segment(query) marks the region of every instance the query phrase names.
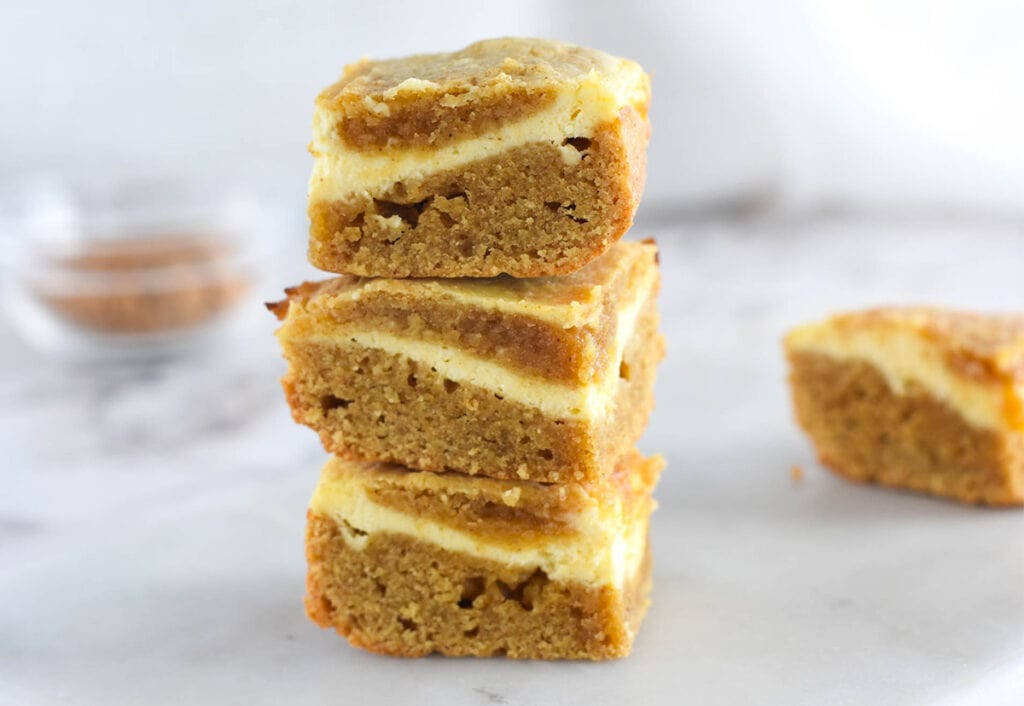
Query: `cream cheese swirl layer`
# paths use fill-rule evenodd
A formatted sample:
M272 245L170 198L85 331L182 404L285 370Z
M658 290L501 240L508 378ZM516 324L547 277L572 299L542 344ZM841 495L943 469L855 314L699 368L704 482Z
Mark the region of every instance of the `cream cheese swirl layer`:
M646 515L634 521L626 521L618 504L600 509L596 504L579 513L574 522L576 532L539 538L533 542L512 547L419 515L410 514L377 504L369 496L364 485L351 475L331 476L324 474L309 505L313 512L333 519L338 525L346 544L361 552L377 533L393 533L416 538L447 550L516 567L541 568L554 581L572 581L592 586L608 586L621 590L640 568L645 553L648 522Z
M651 295L656 272L652 268L643 284L636 288L636 298L618 311L615 337L607 368L595 382L587 385L568 385L518 373L500 364L449 346L373 330L349 330L329 336L314 335L309 339L335 345L357 345L403 356L435 370L438 374L455 382L480 387L508 399L536 409L551 417L587 421L599 420L608 415L616 399L620 379L618 373L626 346L635 333L641 311Z
M915 384L948 405L976 427L1001 430L1015 427L1011 420L1016 416L1011 412L1024 396L1024 390L995 381L974 380L950 369L945 351L916 332L889 328L860 328L848 330L838 329L823 324L800 327L787 336L786 344L790 351L819 354L841 361L861 360L869 363L885 377L891 390L898 395L907 394L908 385Z
M562 90L551 106L522 120L506 124L489 133L434 148L351 150L344 148L336 134L337 116L326 110L318 110L314 116L312 151L315 161L309 184L309 200L339 200L351 198L353 194L378 194L398 181L423 178L435 173L453 169L530 143L547 143L559 149L567 165L575 165L581 160L582 153L570 144L563 144L567 137L592 137L599 126L619 119L619 112L627 105L644 106L647 100L646 80L641 67L632 64L610 77L595 71L583 76L579 82Z

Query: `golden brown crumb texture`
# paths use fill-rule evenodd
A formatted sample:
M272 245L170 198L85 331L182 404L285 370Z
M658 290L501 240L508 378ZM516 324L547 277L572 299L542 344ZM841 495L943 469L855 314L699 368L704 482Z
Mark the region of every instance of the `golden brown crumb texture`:
M501 478L517 478L548 482L587 481L608 473L611 466L641 435L653 405L653 384L657 365L664 354L664 341L659 331L654 299L650 300L641 316L634 336L626 347L609 416L595 421L552 417L531 406L503 398L488 389L447 379L429 367L402 356L360 346L311 341L282 342L290 365L282 383L295 420L316 430L327 450L344 458L383 461L434 472L455 471Z
M310 230L309 261L324 271L383 277L490 277L505 273L521 278L563 274L577 270L603 253L630 228L645 182L648 123L635 109L626 107L617 122L597 129L592 137L566 140L583 155L579 163L567 165L558 146L536 142L458 167L400 181L377 193L357 193L344 200L311 200L309 204Z
M790 377L797 418L814 443L822 463L850 479L930 493L970 503L997 505L1018 505L1024 503L1024 433L980 429L968 423L956 411L921 388L911 385L906 395L893 392L883 375L872 364L862 361L839 361L824 355L802 352L789 352Z
M627 655L646 608L650 581L650 556L624 591L551 580L542 570L514 567L445 550L404 535L373 533L362 551L351 549L334 520L310 512L306 540L308 564L306 607L309 618L323 627L333 627L354 645L379 653L403 656L422 656L435 652L451 656L505 656L521 659L608 659Z

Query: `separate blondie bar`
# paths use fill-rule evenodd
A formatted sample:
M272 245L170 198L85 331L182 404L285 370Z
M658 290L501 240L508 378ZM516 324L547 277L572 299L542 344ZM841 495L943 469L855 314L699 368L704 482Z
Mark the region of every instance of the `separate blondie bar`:
M629 228L643 189L648 136L649 79L636 63L584 48L536 39L497 39L475 43L462 51L382 61L363 60L346 68L340 81L324 90L316 100L311 151L316 159L309 187L310 263L326 271L366 276L397 277L487 277L505 273L519 277L562 274L574 271L600 255Z
M810 436L823 463L848 478L926 492L972 503L1016 506L1024 502L1024 316L988 316L926 308L887 308L840 315L818 324L792 330L785 342L797 419Z
M619 242L603 256L572 275L551 278L435 279L402 280L343 277L290 289L288 299L270 306L284 323L276 332L289 366L282 382L295 419L318 432L327 450L347 458L390 462L426 471L451 471L548 482L587 481L604 474L641 435L653 403L654 371L665 350L654 300L659 284L656 247L650 243Z
M334 627L354 645L385 654L419 656L431 653L522 658L608 659L627 655L647 606L651 567L647 540L652 491L663 464L660 458L645 459L631 449L621 460L613 474L594 485L553 485L413 471L397 466L332 459L326 464L309 509L306 546L309 566L306 603L308 617L323 627Z

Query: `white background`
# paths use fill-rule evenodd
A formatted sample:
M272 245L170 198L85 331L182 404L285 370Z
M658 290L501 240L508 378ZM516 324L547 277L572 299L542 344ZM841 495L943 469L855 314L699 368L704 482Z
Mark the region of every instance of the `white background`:
M588 44L639 60L655 76L648 207L672 212L728 206L810 211L828 208L1019 214L1024 210L1024 66L1024 5L1007 0L814 2L810 0L690 2L457 2L375 1L155 2L151 0L5 2L0 12L0 180L43 168L184 173L194 179L257 185L300 209L310 162L306 152L313 95L336 78L344 64L361 56L386 57L417 51L447 51L487 36L536 35Z

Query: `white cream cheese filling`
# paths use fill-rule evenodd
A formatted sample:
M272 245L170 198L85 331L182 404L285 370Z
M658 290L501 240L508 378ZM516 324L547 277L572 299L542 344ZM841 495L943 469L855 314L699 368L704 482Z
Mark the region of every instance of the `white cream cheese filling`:
M584 325L600 314L600 303L605 289L613 285L616 276L614 272L594 274L586 273L587 268L604 266L600 258L576 273L559 277L533 278L533 283L579 277L580 284L588 283L591 288L584 300L558 301L546 300L543 295L534 298L510 296L508 288L495 285L492 279L474 280L470 278L400 280L386 279L366 279L358 286L331 293L330 301L357 302L382 292L404 293L413 298L444 303L454 303L484 311L493 311L529 317L558 325L566 329ZM632 269L637 261L656 259L657 247L648 243L632 241L620 241L612 246L601 258L614 258L617 263L615 269ZM648 268L635 288L642 292L650 291L658 275L653 268ZM556 288L564 287L564 283L551 285Z
M595 382L581 386L569 385L520 374L500 364L449 346L383 332L352 330L330 335L312 335L309 340L344 346L347 342L402 356L433 369L440 375L455 382L480 387L508 399L537 409L551 417L595 422L609 415L617 395L619 380L619 370L626 346L635 333L640 314L651 293L651 282L639 288L636 299L620 309L617 318L617 330L607 368Z
M318 108L314 117L312 151L316 160L309 184L310 200L350 199L353 194L378 194L397 181L423 177L438 172L453 169L534 142L548 143L558 148L566 164L573 165L581 161L581 152L571 145L562 143L568 137L591 137L601 124L618 119L619 112L625 105L642 103L647 99L642 69L632 65L610 79L597 72L588 73L574 86L561 92L549 107L522 120L506 124L486 134L431 148L383 149L374 151L346 149L336 134L337 116L331 111Z
M336 521L346 542L354 550L362 551L376 532L394 533L412 537L447 550L516 567L540 568L553 580L622 589L640 568L646 550L647 518L640 522L623 521L621 507L589 508L577 516L574 533L547 537L516 547L482 537L428 518L403 512L377 504L368 495L364 486L351 476L323 477L319 483L310 504L310 510Z
M429 300L435 299L443 303L454 303L484 311L493 311L531 317L545 322L559 324L563 329L584 325L594 314L594 303L574 301L553 303L509 298L500 289L481 285L465 285L461 282L455 286L441 282L420 280L410 285L406 291L417 298ZM360 286L341 293L332 293L331 298L338 301L358 302L381 291L395 291L396 287L401 288L404 280L385 280L375 279L367 281ZM595 300L599 298L601 292L596 292Z
M867 328L837 329L824 324L801 327L787 336L787 345L793 350L820 354L839 360L863 360L878 368L895 394L905 394L909 383L914 383L954 409L973 425L981 428L1004 429L1010 426L1007 417L1008 395L1023 396L1024 389L1010 389L996 381L991 382L972 380L949 370L944 351L915 332L890 328L878 329Z

